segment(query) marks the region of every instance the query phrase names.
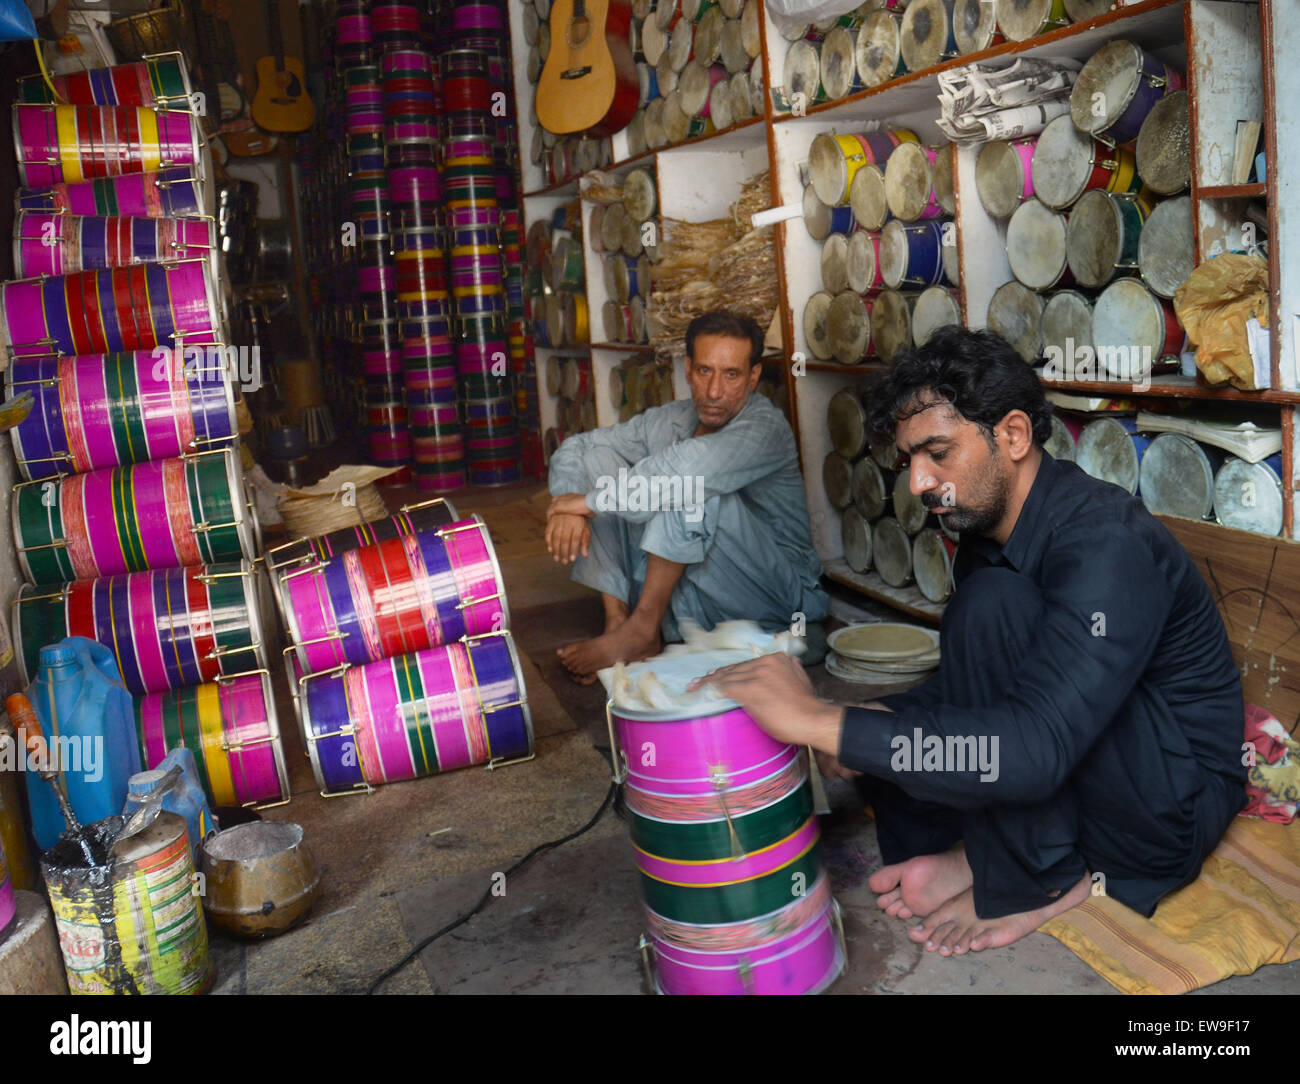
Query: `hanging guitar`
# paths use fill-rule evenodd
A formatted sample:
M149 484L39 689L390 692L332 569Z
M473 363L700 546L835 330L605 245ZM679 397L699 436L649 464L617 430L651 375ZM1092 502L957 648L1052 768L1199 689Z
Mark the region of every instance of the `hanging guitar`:
M635 113L639 99L639 85L630 43L631 8L627 0L555 0L550 11L551 47L536 88L536 106L539 123L553 134L603 137L625 128Z
M300 132L310 128L315 118L315 106L306 89L306 75L302 60L285 56L278 0L268 0L267 6L272 55L260 58L256 66L258 85L251 109L253 118L259 127L269 132Z

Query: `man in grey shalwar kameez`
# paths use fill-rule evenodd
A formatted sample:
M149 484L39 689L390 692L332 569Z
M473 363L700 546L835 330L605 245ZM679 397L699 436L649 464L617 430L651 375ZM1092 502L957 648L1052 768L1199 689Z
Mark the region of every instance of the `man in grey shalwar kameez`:
M679 623L689 619L707 630L726 620L749 619L768 632L823 620L829 612L829 598L819 584L821 566L811 540L805 493L792 430L782 413L755 390L761 377L762 332L752 320L716 311L694 319L688 329L686 371L693 398L650 409L627 422L567 438L550 460L547 544L556 560L574 563L573 579L602 593L606 620L604 635L561 648L559 656L578 681L594 682L596 671L619 661L630 662L657 654L664 640L680 639Z

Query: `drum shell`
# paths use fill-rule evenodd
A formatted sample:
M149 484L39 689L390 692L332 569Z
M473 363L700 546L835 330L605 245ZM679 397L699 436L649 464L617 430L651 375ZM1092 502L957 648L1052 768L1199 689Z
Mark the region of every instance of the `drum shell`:
M1080 131L1103 136L1116 143L1127 143L1137 138L1143 122L1156 103L1168 93L1183 88L1183 75L1129 40L1116 38L1103 45L1085 64L1079 75L1071 95L1071 115ZM1106 109L1101 117L1093 114L1092 104L1097 93L1101 94Z
M1185 336L1171 303L1155 295L1135 277L1120 278L1105 289L1095 302L1092 339L1099 366L1113 377L1122 380L1142 380L1165 358L1178 356Z
M894 476L873 458L869 456L854 463L851 479L852 503L866 522L873 522L893 508Z
M825 458L822 471L823 485L828 500L834 508L842 510L852 504L851 481L852 463L836 452L832 451Z
M1069 21L1063 0L997 0L996 7L998 29L1008 41L1019 42L1028 40L1046 32L1049 28L1066 25Z
M945 240L946 224L936 220L908 223L896 219L886 223L881 235L879 253L882 276L886 287L893 289L935 286L946 281L942 252Z
M935 330L945 326L962 324L961 311L957 299L949 289L943 286L933 286L923 291L918 298L913 312L912 327L914 341L917 347L923 346Z
M819 360L829 360L833 356L829 340L828 317L833 296L823 290L813 294L805 306L802 323L805 341L811 354Z
M1043 447L1045 452L1058 461L1075 462L1077 433L1083 428L1076 422L1068 422L1059 415L1054 413L1051 419L1052 434Z
M986 143L979 153L976 164L976 182L980 201L989 214L997 218L1007 218L1027 199L1034 195L1032 168L1036 138Z
M1094 190L1084 194L1072 209L1065 237L1067 261L1073 279L1080 286L1093 289L1101 288L1118 274L1137 271L1139 242L1146 214L1135 198L1110 194Z
M871 311L872 318L871 337L875 350L886 363L891 362L900 351L914 346L911 319L918 294L901 292L885 289L875 298Z
M1190 149L1188 95L1187 90L1177 90L1159 100L1142 123L1136 145L1136 162L1138 174L1151 190L1162 196L1173 196L1188 188L1190 180Z
M1034 155L1033 180L1036 197L1052 210L1063 210L1073 204L1085 191L1099 188L1116 193L1137 191L1140 186L1134 153L1126 147L1111 147L1079 130L1069 116L1053 118L1039 135Z
M851 463L866 455L868 416L858 388L846 387L839 390L832 395L827 408L827 426L832 446L836 452Z
M850 291L843 291L832 299L827 315L827 335L833 358L842 364L851 365L860 361L872 350L872 326L871 317L873 302Z

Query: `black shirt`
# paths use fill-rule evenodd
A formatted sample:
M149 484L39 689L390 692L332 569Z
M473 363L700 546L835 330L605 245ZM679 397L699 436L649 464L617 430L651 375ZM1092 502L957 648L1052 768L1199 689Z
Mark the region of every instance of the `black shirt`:
M839 759L846 767L900 782L910 794L967 810L999 803L1044 801L1070 779L1103 733L1141 719L1143 731L1178 727L1200 769L1242 786L1243 707L1240 683L1223 624L1204 579L1183 547L1140 501L1117 486L1091 478L1075 465L1045 455L1010 538L1003 548L983 536L962 539L953 571L958 591L964 579L983 566L1006 566L1033 580L1044 600L1044 614L1036 641L998 705L979 709L939 703L937 679L884 700L898 715L858 708L846 710ZM912 773L904 780L890 770L892 736L913 733L916 727L926 736L998 736L1000 767L997 781L981 781L979 770ZM1138 780L1144 768L1133 765Z

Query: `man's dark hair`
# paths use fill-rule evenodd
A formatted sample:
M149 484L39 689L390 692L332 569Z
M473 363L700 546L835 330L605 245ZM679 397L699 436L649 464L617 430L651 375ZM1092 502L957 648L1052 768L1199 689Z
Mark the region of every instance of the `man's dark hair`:
M888 373L869 395L873 437L881 443L893 443L897 423L919 412L936 398L948 401L962 418L979 426L989 440L993 429L1011 410L1022 410L1029 418L1036 443L1043 446L1051 434L1051 413L1036 372L1004 338L992 332L951 325L936 330L921 348L900 352Z
M716 310L696 316L688 326L685 338L686 355L694 361L694 342L699 335L717 335L750 341L750 367L760 363L764 346L764 333L754 319L725 310Z

